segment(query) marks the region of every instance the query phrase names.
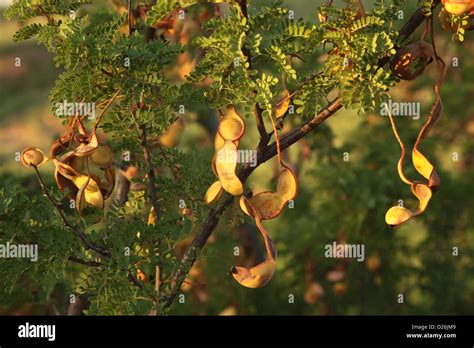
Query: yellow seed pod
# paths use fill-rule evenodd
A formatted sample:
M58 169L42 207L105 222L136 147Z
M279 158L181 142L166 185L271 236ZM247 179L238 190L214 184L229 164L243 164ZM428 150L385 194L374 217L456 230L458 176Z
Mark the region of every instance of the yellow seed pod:
M262 220L269 220L274 218L281 214L284 208L286 201L276 192L261 192L250 199L251 202L260 215Z
M394 206L387 211L385 218L386 223L391 227L396 227L412 218L414 215L413 213L404 207L396 206Z
M221 195L223 191L220 181L215 181L209 188L206 193L204 197L204 202L208 205L209 205L215 202Z
M23 165L28 167L33 166L39 167L41 165L45 163L48 159L40 149L35 147L29 147L22 151L20 158L21 161Z
M459 15L470 12L474 7L474 2L471 0L443 0L444 7L446 11L452 14Z
M225 139L221 137L219 133L217 132L214 139L214 147L215 151L217 151L224 146L224 145L226 141Z
M102 144L100 144L95 151L91 154L90 158L93 163L102 167L106 167L112 164L113 158L113 154L109 146Z
M216 171L218 175L222 188L229 193L236 196L243 194L243 186L240 180L236 175L237 159L238 161L237 152L237 146L231 141L227 141L224 145L219 151L217 155L216 161Z
M225 140L234 141L240 139L243 135L245 131L245 124L242 118L237 111L234 105L228 105L225 113L221 120L218 128L218 132L221 137Z
M415 168L425 179L429 180L428 185L430 188L437 189L440 184L440 179L434 167L424 155L414 146L412 153L412 160Z
M231 271L232 275L237 282L242 285L248 288L258 288L266 285L270 281L274 274L276 267L276 261L270 259L263 262L249 269L242 267L234 266Z
M79 190L75 201L81 205L77 208L80 212L82 209L82 200L95 207L102 209L104 208L104 199L102 193L96 180L91 177L81 174L80 174L72 179L73 182Z
M289 91L286 88L284 91L280 93L278 100L273 110L273 113L277 119L285 115L290 105L291 100Z
M54 163L56 167L56 168L61 175L70 180L73 180L78 174L79 176L79 172L69 165L60 161L53 159Z
M420 214L425 211L430 200L432 196L432 190L427 185L419 183L415 183L411 188L413 193L417 198L419 201L419 205L418 210Z
M277 191L282 198L286 201L292 200L296 197L297 193L297 180L295 175L291 169L283 164L283 169L279 175L277 187Z
M240 267L236 266L232 267L231 272L235 280L245 287L252 288L258 288L267 284L273 276L276 268L276 263L277 253L275 245L262 223L261 218L258 211L250 201L242 195L241 200L241 204L244 208L255 221L258 228L261 233L265 243L268 259L250 268Z

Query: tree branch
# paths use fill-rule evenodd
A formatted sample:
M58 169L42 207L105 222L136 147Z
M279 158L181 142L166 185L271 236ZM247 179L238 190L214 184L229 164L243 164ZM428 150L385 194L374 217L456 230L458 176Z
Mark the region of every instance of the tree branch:
M209 237L219 222L219 217L227 208L234 201L234 197L227 195L226 199L219 204L216 209L211 209L199 232L194 239L186 251L173 273L170 279L170 289L168 295L161 297L160 301L164 304L164 308L168 308L173 303L174 299L180 290L183 282L187 274L196 260L199 253L205 245ZM295 128L280 139L280 144L281 150L286 149L311 132L327 119L336 113L343 106L340 98L337 98L323 109L322 111L300 126ZM238 175L242 182L244 183L251 173L261 164L274 157L277 153L276 143L265 146L263 151L257 153L257 165L252 167L248 162L240 169ZM400 38L408 38L419 26L426 18L421 12L419 8L410 18L398 33ZM389 59L385 58L378 63L382 65L387 63ZM440 3L440 0L434 0L433 9ZM247 2L244 0L239 0L241 7Z
M91 267L99 267L103 265L102 263L94 261L86 260L79 258L75 256L72 255L68 257L68 261L84 265Z
M143 148L144 156L148 169L147 175L148 177L148 183L149 195L154 209L154 213L157 220L159 219L160 213L160 208L158 202L156 190L156 180L153 162L151 156L151 151L148 143L147 136L146 128L145 124L140 126L141 138L141 144Z

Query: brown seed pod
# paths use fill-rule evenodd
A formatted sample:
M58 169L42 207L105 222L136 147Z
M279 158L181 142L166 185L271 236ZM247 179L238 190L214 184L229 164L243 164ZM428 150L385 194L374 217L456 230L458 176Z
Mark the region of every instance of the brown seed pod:
M278 178L277 189L275 192L271 192L267 191L258 193L249 199L252 204L258 212L262 220L267 220L272 219L280 215L287 203L295 197L297 193L297 184L296 177L289 167L283 164L282 165L282 169ZM240 200L240 208L248 215L250 215L246 208L245 201L245 197L242 196Z
M242 285L249 288L258 288L267 284L272 278L276 268L276 263L277 253L275 245L273 241L264 227L258 212L249 200L244 197L243 200L243 204L251 217L255 220L257 226L261 233L265 243L268 259L250 268L241 267L237 266L233 266L230 273L233 275L234 279Z
M243 194L243 186L240 180L236 174L236 170L238 158L237 151L237 146L231 141L227 141L224 145L219 151L217 155L216 162L216 171L218 175L222 188L229 193L236 196Z
M24 166L31 167L31 166L38 167L40 166L49 160L39 148L33 147L28 147L22 151L20 158L21 162Z
M396 54L390 63L390 67L395 76L403 80L413 80L422 74L425 68L431 61L434 54L432 46L424 41L416 41L398 50Z
M240 139L243 135L245 131L245 124L242 118L237 111L234 105L228 105L225 113L221 119L219 124L218 131L219 135L225 140L230 141L234 141Z
M204 202L208 205L209 205L215 202L221 195L223 191L220 181L215 181L209 188L206 193L204 197Z
M59 188L63 192L68 189L70 198L75 200L77 210L81 213L86 203L100 209L104 209L104 200L110 196L113 191L115 183L115 173L112 165L113 155L109 147L99 142L94 128L90 136L80 120L77 119L68 126L68 133L63 137L61 137L51 146L50 153L54 155L53 160L56 167L55 174L55 178ZM89 166L94 164L98 165L104 174L103 180L90 172ZM61 151L67 149L64 145L64 141L68 142L68 146L76 146L61 156ZM78 133L73 132L78 127Z
M403 163L406 151L405 146L399 135L392 115L387 107L387 109L393 132L401 148L401 154L397 168L400 177L406 184L410 185L412 192L419 202L419 206L415 211L411 211L404 207L398 206L393 207L388 210L385 217L386 223L391 227L396 227L412 218L421 214L425 211L434 191L437 190L440 184L440 179L434 167L419 149L421 143L429 133L434 124L439 118L441 114L442 105L440 91L442 85L446 74L446 66L443 60L438 56L433 53L439 64L440 71L439 77L434 89L436 95L436 99L426 122L420 131L412 151L412 160L415 168L427 181L426 183L410 181L403 172Z

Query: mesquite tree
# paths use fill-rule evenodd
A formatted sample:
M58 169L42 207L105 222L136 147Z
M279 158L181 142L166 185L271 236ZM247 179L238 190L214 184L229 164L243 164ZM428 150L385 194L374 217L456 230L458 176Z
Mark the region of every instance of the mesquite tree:
M40 257L34 265L24 260L13 273L4 262L0 270L5 288L16 287L19 276L34 267L38 275L32 280L50 292L57 279L66 278L71 304L69 313L126 314L164 314L184 287L192 285L192 268L223 215L234 224L254 224L265 245L263 261L245 266L228 264L229 277L247 288L264 287L278 271L276 245L266 221L275 219L297 199L298 167L287 159L287 149L305 138L342 107L356 109L361 116L376 111L381 103L388 116L401 150L398 173L418 201L418 207L387 207L386 224L395 227L429 210L428 203L440 185L439 176L421 145L443 110L440 92L447 68L435 44L434 17L441 1L419 1L419 10L409 15L402 10L403 0L375 0L371 2L357 0L321 1L312 21L303 20L283 1L186 1L113 1L115 12L90 8L89 1L18 0L5 11L6 18L15 18L23 25L14 36L15 42L33 37L53 53L55 62L62 70L50 95L51 111L65 127L48 151L35 147L34 138L21 155L22 163L36 173L43 194L31 197L18 188L3 192L1 240L38 244ZM404 144L387 103L390 89L400 80L414 80L430 65L439 70L439 78L434 87L434 104L414 144ZM439 19L444 29L453 32L453 41L462 41L469 24L470 1L461 4L446 0ZM193 151L184 152L177 149L188 116L213 115L201 123L210 135L206 145L194 138ZM269 160L278 164L277 176L272 191L257 192L246 182L255 169ZM404 174L405 150L411 151L414 168L423 179L415 182ZM50 179L41 171L49 165L55 169ZM418 26L424 26L420 39L412 37Z

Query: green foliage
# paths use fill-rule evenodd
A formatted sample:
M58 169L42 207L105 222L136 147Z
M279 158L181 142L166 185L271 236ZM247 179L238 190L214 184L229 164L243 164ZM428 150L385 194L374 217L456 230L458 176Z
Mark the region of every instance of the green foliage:
M6 294L18 292L21 284L30 284L22 294L27 301L45 304L59 283L62 287L62 299L65 304L70 294L88 294L91 302L87 314L148 314L152 309L163 310L153 299L155 266L160 265L164 271L163 297L170 293L169 279L178 262L181 250L202 225L210 209L201 201L205 190L215 179L210 169L212 141L215 131L217 110L235 103L247 118L248 130L253 126L253 110L256 103L262 109L266 124L282 91L295 92L290 101L296 112L286 114L284 125L298 127L325 107L331 94L339 96L347 109L354 109L359 115L372 113L394 85L395 80L388 68L379 63L395 55L400 0L377 0L364 17L357 17L357 0L346 0L342 6L321 6L318 13L327 19L318 23L315 16L297 19L283 1L249 2L248 14L244 15L238 1L227 1L222 16L214 13L183 41L162 37L145 38L146 32L173 11L183 9L187 17L198 17L200 9L210 9L201 1L158 1L135 27L127 28L128 16L82 6L89 1L20 0L4 11L7 18L15 18L23 24L37 16L46 18L45 23L27 24L16 32L14 42L34 38L54 54L54 61L61 71L50 94L51 109L55 113L57 103L107 100L118 91L120 95L101 120L100 127L113 151L117 167L124 164L135 166L140 174L132 180L134 185L149 185L149 164L144 160L140 129L145 125L151 146L152 164L157 170L155 186L159 197L160 215L154 225L147 224L151 206L148 190L130 192L128 201L123 207L112 201L103 212L89 208L82 217L76 214L65 195L52 187L52 178L46 185L70 221L84 231L89 241L110 250L111 257L103 257L84 247L35 185L35 195L7 182L0 190L0 240L39 244L41 257L37 263L21 260L0 261L1 291ZM246 313L255 314L273 312L319 314L328 312L322 307L312 308L299 301L294 308L273 305L285 294L291 292L302 298L306 290L304 262L319 262L315 278L327 291L326 304L332 313L394 313L393 308L380 309L380 303L413 286L409 273L415 271L422 275L426 268L440 264L433 252L446 235L471 227L466 206L456 212L455 204L444 212L440 203L433 203L435 213L421 220L425 229L444 229L444 235L431 234L420 243L413 243L404 236L387 230L382 218L393 197L402 196L393 165L399 150L396 141L388 143L389 129L387 124L367 127L365 122L337 146L332 129L322 126L318 136L304 140L312 155L304 159L298 158L300 187L295 209L288 209L277 222L268 222L282 255L277 275L268 288L251 292L233 287L225 277L230 257L221 250L230 250L242 241L240 228L252 230L237 208L222 216L218 226L218 247L204 250L198 266L204 275L206 286L194 286L193 301L172 309L177 313L199 313L194 304L204 302L198 292L205 288L213 298L206 310L214 315L229 303L241 303ZM366 289L378 299L365 307L356 305L352 296L340 298L331 291L334 284L325 278L326 271L334 267L336 261L327 259L320 261L324 245L333 241L338 233L352 242L366 243L371 255L379 255L386 276L378 286L377 274L367 271L364 265L349 265L345 283L348 294L361 294ZM158 139L179 116L192 125L191 141L179 148L166 148L157 145ZM187 53L197 60L197 66L183 79L177 80L172 69L180 68ZM441 282L431 273L420 280L434 298L442 296ZM470 189L468 181L446 174L448 189L459 195ZM339 161L341 152L351 150L360 158L349 171L347 163ZM441 312L463 311L462 300L454 300L450 305L432 305ZM458 282L462 268L450 260L444 260L451 271L449 281ZM142 287L135 286L128 276L137 276L138 268L148 277ZM414 302L406 313L427 312L428 305L418 306ZM462 299L461 289L449 289L450 296ZM93 266L70 261L71 257L87 262L101 262ZM31 298L29 291L34 288L41 291L39 299ZM129 164L120 158L125 151L132 155ZM407 252L418 256L400 262ZM84 121L89 130L96 120ZM257 141L243 138L244 146ZM423 1L423 8L431 7L431 1ZM56 115L67 123L65 115Z

